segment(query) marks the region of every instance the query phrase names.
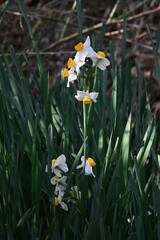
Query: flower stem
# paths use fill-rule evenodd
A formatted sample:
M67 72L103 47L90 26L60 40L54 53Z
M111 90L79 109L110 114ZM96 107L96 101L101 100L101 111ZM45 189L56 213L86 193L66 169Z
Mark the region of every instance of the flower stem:
M93 84L93 91L97 90L96 89L96 85L97 75L97 67L95 67L94 81Z
M86 104L83 103L83 133L84 147L84 156L86 160L86 151L87 145L86 141L87 135L87 119L86 108Z

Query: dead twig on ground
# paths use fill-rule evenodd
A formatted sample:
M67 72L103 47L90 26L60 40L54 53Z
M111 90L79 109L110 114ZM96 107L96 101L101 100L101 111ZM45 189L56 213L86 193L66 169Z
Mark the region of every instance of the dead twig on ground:
M160 6L157 8L155 8L151 10L146 11L142 13L137 14L127 18L126 19L127 22L132 21L136 19L138 19L148 15L154 14L160 12ZM72 34L66 37L62 38L59 40L53 43L44 49L42 50L45 51L46 51L60 44L71 40L77 37L78 37L79 33L78 32L73 34ZM99 23L89 28L87 28L83 30L83 34L85 34L93 31L98 29L102 27L103 23ZM106 21L106 25L118 24L122 24L124 21L124 19L114 20L111 21L110 19Z

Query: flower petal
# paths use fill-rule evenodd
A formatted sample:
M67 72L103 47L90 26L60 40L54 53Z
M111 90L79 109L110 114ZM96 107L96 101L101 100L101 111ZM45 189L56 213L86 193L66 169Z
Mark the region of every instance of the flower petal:
M97 102L97 100L96 100L98 96L99 93L95 92L91 92L90 95L91 99L93 102Z
M66 160L66 158L64 154L62 154L57 158L57 162L65 162Z
M84 46L90 46L91 44L90 37L88 35L84 43Z
M58 168L54 168L52 169L53 171L51 172L54 172L56 176L61 177L62 175L61 176L61 172Z
M108 59L103 59L102 61L101 59L97 65L97 67L98 67L102 70L104 71L106 68L106 66L110 65L110 63Z
M85 97L89 94L83 91L79 91L78 89L77 94L76 96L75 94L75 98L79 101L83 101L84 97Z
M61 201L60 204L63 210L68 211L68 207L65 203Z

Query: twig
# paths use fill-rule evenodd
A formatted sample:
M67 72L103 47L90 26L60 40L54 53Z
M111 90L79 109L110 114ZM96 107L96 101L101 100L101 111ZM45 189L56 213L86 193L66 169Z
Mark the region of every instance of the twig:
M105 33L106 38L107 37L110 37L121 34L123 33L123 29L119 29L121 30L117 30Z
M71 51L51 51L53 52L49 51L49 52L40 51L40 53L39 51L40 55L51 55L52 56L57 55L55 56L60 55L60 57L63 53L63 55L66 54L68 55L69 54L75 53ZM25 55L28 55L33 56L37 53L31 51L27 51L26 50ZM18 52L14 54L18 55L16 56L21 56L25 54L23 52ZM11 54L9 53L5 53L5 56L11 56ZM3 56L1 53L0 56Z
M135 43L134 44L140 47L144 48L148 50L153 51L153 47L140 43L137 42L127 38L126 41L127 43L131 44ZM158 50L159 55L160 54L160 50ZM118 39L120 39L119 37Z
M114 6L111 12L107 21L108 23L112 20L115 13L117 9L120 2L120 0L117 0L117 1Z
M158 8L154 8L154 9L143 12L144 13L137 14L127 18L126 20L127 22L130 21L141 18L142 17L156 13L160 12L160 5ZM77 33L72 34L69 36L63 38L53 43L49 46L44 49L44 51L46 51L60 44L71 40L75 38L79 35L78 31ZM83 34L91 32L100 28L101 28L103 23L99 23L89 28L87 28L83 30ZM118 19L120 20L115 20L107 22L109 21L107 19L106 24L106 25L119 24L124 22L124 20L122 19Z
M154 9L143 12L132 16L127 18L127 19L125 20L130 21L143 17L147 15L153 14L159 12L160 12L160 5L158 8L154 8ZM116 23L123 23L124 20L122 19L118 20L117 19Z
M51 21L58 22L66 24L66 21L61 19L62 18L56 18L52 16L51 17L49 16L45 16L37 14L30 12L27 13L28 17L37 19L41 19ZM9 14L17 16L22 17L22 14L18 11L10 10L5 11ZM72 23L71 23L68 25L73 26L75 27L76 26ZM0 11L2 10L0 7Z

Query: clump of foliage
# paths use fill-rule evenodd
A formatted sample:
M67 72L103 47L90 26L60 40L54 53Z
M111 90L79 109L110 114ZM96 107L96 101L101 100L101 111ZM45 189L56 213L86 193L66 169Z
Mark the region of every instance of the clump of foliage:
M64 77L68 77L68 70L62 71L65 76L49 85L49 77L45 69L22 1L19 1L19 7L28 29L36 56L37 66L37 72L33 71L31 64L24 53L19 57L15 54L14 49L10 50L9 58L1 48L0 67L0 199L0 239L7 239L103 239L160 239L160 210L159 206L160 198L159 174L160 168L160 157L158 153L160 134L159 115L152 115L149 97L152 78L152 70L148 82L143 85L143 80L139 63L130 59L125 60L126 46L126 38L125 33L126 25L125 20L123 26L122 53L122 60L120 65L115 58L113 42L109 42L110 56L110 66L102 70L97 67L98 63L86 56L80 74L73 69L77 79L68 89L67 81ZM160 73L158 62L158 50L160 39L160 31L158 31L156 44L153 48L157 73L158 77ZM94 47L93 52L103 50L103 31L98 44L92 35L91 41ZM24 75L23 66L24 61L29 67L29 79ZM56 181L64 175L67 177L67 181L59 185ZM136 71L136 78L132 78L131 69L134 64ZM109 94L108 82L112 82L112 90ZM69 68L75 67L71 59L68 64ZM33 90L34 86L40 91L37 95ZM55 169L55 162L60 160L60 165ZM88 95L87 90L98 95ZM85 96L76 90L87 92ZM53 171L57 177L53 180ZM89 104L85 105L86 97ZM101 57L105 58L101 51ZM78 165L82 169L77 169Z

